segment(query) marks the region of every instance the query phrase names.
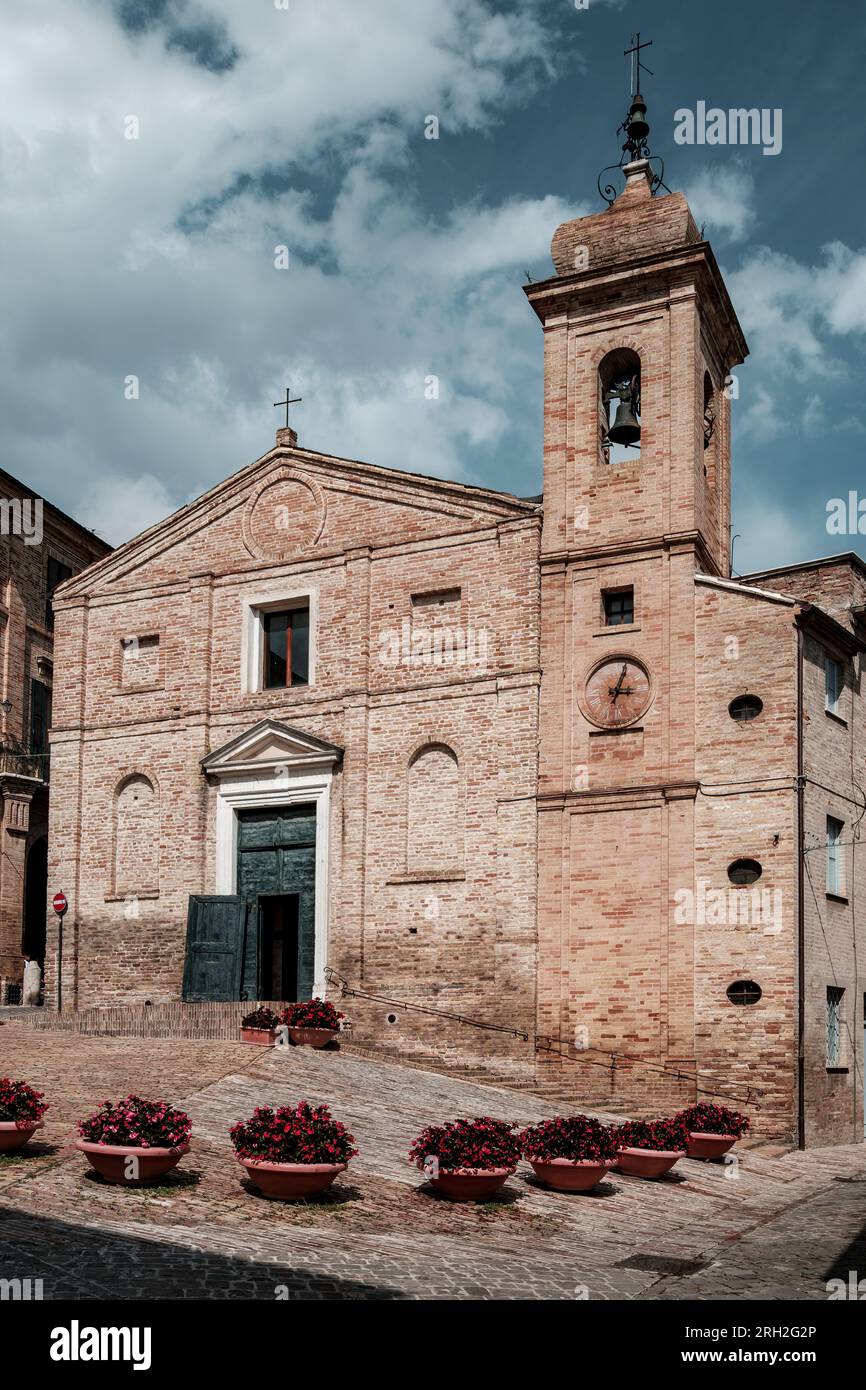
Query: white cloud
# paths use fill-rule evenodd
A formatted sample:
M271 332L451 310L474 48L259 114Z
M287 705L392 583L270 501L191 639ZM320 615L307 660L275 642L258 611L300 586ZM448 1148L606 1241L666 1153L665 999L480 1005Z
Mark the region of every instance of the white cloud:
M101 533L105 535L131 537L166 517L177 505L160 479L152 475L144 474L130 479L119 474L104 476L94 483L88 496L80 496L77 511L80 516L96 516L99 520Z
M705 235L709 240L741 240L750 229L755 217L753 177L740 167L704 170L685 187L684 191L698 225L706 224Z
M754 442L766 442L779 436L785 429L789 428L789 421L783 417L779 411L777 399L764 386L756 385L747 400L742 402L741 408L737 410L734 417L737 437L745 437Z
M161 23L145 23L152 7L117 2L118 11L138 15L138 33L123 32L107 0L31 0L7 16L0 65L0 295L0 426L5 466L117 542L269 447L276 418L270 405L290 378L306 398L296 420L310 446L422 471L472 477L472 449L492 447L508 430L514 391L525 388L529 313L519 288L523 269L544 265L555 226L577 210L552 197L514 198L492 208L477 198L434 220L423 209L414 185L456 132L488 129L553 67L553 39L535 2L498 12L492 0L445 0L407 10L404 0L293 0L289 11L217 0L165 4ZM418 399L417 384L432 373L441 379L440 401ZM141 378L141 400L123 400L123 381L132 372ZM274 269L275 245L290 246L291 270ZM424 119L439 116L441 141L424 141ZM124 139L124 119L140 120L140 139Z
M823 249L821 262L810 265L764 247L754 252L728 279L729 290L738 309L753 353L766 369L797 373L798 380L807 375L834 377L844 371L834 339L866 331L866 251L855 252L836 242Z
M838 334L866 331L866 251L855 252L835 241L825 248L825 265L818 271L816 287L821 312L830 329Z

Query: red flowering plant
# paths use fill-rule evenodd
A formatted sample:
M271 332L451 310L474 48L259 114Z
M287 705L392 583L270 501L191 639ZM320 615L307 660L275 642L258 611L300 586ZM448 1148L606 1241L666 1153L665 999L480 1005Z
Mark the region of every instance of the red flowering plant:
M582 1113L566 1117L556 1117L528 1127L518 1137L525 1158L547 1161L558 1158L574 1161L587 1160L601 1162L616 1157L618 1144L616 1129Z
M617 1149L636 1148L660 1152L685 1152L688 1144L688 1130L680 1115L672 1117L653 1120L640 1120L628 1121L616 1128L615 1132Z
M702 1101L680 1112L676 1118L682 1120L689 1132L734 1136L739 1139L750 1130L750 1120L746 1115L724 1106Z
M0 1078L0 1122L13 1122L21 1128L37 1123L48 1108L42 1099L43 1093L37 1091L22 1081L12 1081L9 1077Z
M177 1148L188 1144L192 1124L186 1113L170 1106L166 1102L147 1100L134 1095L130 1095L114 1103L105 1100L98 1111L78 1124L79 1132L83 1140L104 1145L149 1148Z
M266 1006L261 1006L242 1017L241 1027L271 1031L280 1024L280 1015Z
M510 1173L514 1171L521 1156L521 1142L514 1132L516 1124L487 1117L479 1117L472 1120L460 1119L440 1126L432 1125L425 1128L414 1141L409 1152L409 1159L424 1171L430 1171L433 1164L439 1171L507 1169Z
M333 1118L327 1105L312 1107L309 1102L301 1100L295 1108L281 1107L276 1110L266 1107L258 1107L247 1121L237 1123L229 1131L238 1158L278 1163L305 1164L345 1164L358 1153L354 1138L342 1123Z
M281 1015L281 1022L291 1027L325 1029L338 1032L345 1015L339 1012L331 1001L315 998L310 1000L297 1002L288 1005Z

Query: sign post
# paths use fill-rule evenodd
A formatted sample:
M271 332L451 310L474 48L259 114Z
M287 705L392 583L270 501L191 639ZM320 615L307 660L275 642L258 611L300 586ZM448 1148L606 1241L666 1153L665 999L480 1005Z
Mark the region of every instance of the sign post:
M59 1014L62 1007L62 971L63 949L63 918L68 908L68 901L65 894L62 890L54 895L52 901L53 908L58 918L57 980L57 1009Z

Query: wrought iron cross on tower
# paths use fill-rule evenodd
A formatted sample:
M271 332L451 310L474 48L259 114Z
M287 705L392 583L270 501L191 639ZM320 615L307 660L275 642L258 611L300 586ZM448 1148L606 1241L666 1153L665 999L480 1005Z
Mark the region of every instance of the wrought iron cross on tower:
M302 397L291 398L290 393L290 387L286 386L286 399L272 404L276 407L284 407L286 412L286 428L289 428L289 409L291 404L301 403Z
M640 60L640 53L642 49L652 46L652 40L641 43L639 31L632 36L632 48L624 50L624 56L630 56L630 95L634 96L640 92L640 71L646 71L650 76L654 75L650 69Z
M598 182L599 191L609 206L615 201L619 191L615 180L607 180L607 176L614 171L622 172L627 165L643 160L649 164L651 193L655 193L660 188L669 191L663 181L664 171L663 161L657 156L652 155L647 139L650 129L647 117L647 106L640 90L642 72L654 77L653 71L641 60L641 52L652 45L652 40L642 41L639 31L632 35L631 47L623 51L629 62L630 107L627 114L616 133L625 137L618 165L607 166L601 173Z

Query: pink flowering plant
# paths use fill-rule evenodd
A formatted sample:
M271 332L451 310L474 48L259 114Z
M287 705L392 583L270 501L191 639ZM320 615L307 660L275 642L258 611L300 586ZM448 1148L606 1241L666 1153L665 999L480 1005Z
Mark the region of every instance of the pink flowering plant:
M271 1031L277 1028L280 1022L280 1014L265 1006L261 1006L242 1017L241 1027Z
M615 1129L617 1148L636 1148L659 1152L685 1152L688 1144L688 1130L680 1115L654 1120L638 1120L628 1121Z
M281 1107L275 1110L268 1107L258 1107L247 1121L236 1123L229 1132L238 1158L278 1163L305 1164L345 1164L358 1153L354 1138L342 1123L333 1118L327 1105L313 1106L303 1099L295 1108Z
M573 1161L586 1161L603 1162L616 1156L618 1144L616 1129L582 1113L566 1117L556 1117L525 1128L519 1137L522 1152L529 1160L548 1161L559 1158Z
M514 1171L521 1156L521 1142L514 1132L516 1124L488 1117L479 1117L471 1120L461 1119L440 1126L432 1125L425 1128L414 1141L409 1152L409 1159L424 1171L434 1159L440 1171L506 1169L510 1172Z
M680 1112L676 1118L682 1120L689 1132L734 1136L739 1139L750 1130L750 1120L746 1115L724 1106L702 1101Z
M130 1095L114 1103L106 1099L94 1114L79 1122L78 1128L82 1139L98 1144L147 1148L177 1148L188 1144L192 1124L186 1113L158 1100L147 1100L134 1095Z
M38 1123L48 1107L42 1100L43 1093L35 1090L24 1081L12 1081L9 1077L0 1078L0 1122L14 1122L19 1128Z
M331 1001L315 998L311 1000L292 1003L288 1005L281 1015L281 1021L290 1027L303 1028L314 1028L338 1031L345 1016L342 1012L339 1012Z

